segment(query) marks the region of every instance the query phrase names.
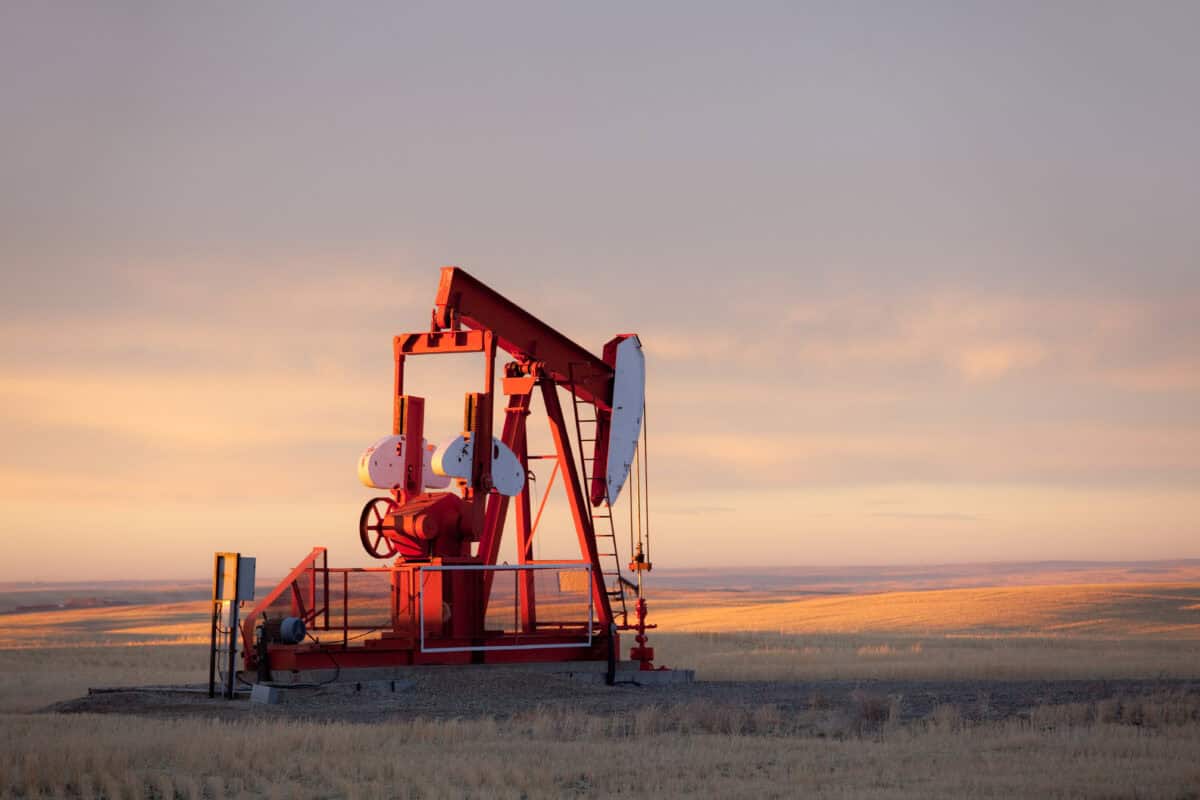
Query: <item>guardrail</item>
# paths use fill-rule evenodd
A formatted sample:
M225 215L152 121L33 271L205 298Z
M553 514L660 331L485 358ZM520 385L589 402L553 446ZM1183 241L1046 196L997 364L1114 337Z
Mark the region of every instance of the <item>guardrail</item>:
M291 615L301 619L314 639L321 640L320 634L334 632L345 646L358 634L390 628L392 619L391 568L332 568L328 566L326 549L316 548L251 610L242 623L243 643L248 652L253 646L253 630L265 616L273 621Z
M287 616L303 619L309 638L323 646L346 647L375 633L408 630L423 653L434 653L591 647L596 630L591 564L584 561L538 562L514 565L448 564L413 564L373 568L329 568L325 548L316 548L250 610L240 625L248 664L254 649L254 628L265 619L276 624ZM426 620L426 574L480 571L486 599L479 633L483 643L464 644L461 640L439 644L439 640L453 638L441 633L444 621ZM404 591L397 591L393 573L408 573Z
M426 653L471 652L591 647L594 624L593 594L591 588L592 568L590 562L574 561L570 562L542 562L512 565L441 564L420 566L420 572L482 572L490 578L487 617L488 623L507 622L505 582L498 580L497 573L509 572L513 575L511 626L498 630L489 626L490 641L507 640L500 644L431 646L426 642L425 597L425 582L421 580L419 592L420 624L420 651ZM581 612L586 608L586 618L539 621L527 618L533 605L533 595L538 574L557 577L552 590L558 595L547 602L548 586L537 587L538 609ZM551 629L565 635L579 631L580 642L552 643L536 640ZM578 579L563 581L563 575L577 575Z

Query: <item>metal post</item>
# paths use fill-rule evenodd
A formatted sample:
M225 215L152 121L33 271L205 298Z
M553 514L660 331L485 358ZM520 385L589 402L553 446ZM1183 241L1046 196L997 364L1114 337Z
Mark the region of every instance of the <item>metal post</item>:
M418 582L417 586L418 590L418 597L420 646L419 646L420 652L425 652L425 625L424 580L425 572L421 569L413 570L413 580Z
M214 554L213 589L212 604L213 602L211 631L208 696L211 698L215 696L215 687L217 667L218 625L220 608L217 590L220 570L220 554Z
M239 602L237 599L230 600L230 616L228 648L228 668L224 698L231 700L234 696L234 689L236 677L235 662L237 647L238 625L238 610Z
M210 648L209 671L208 697L215 697L215 689L217 666L218 626L220 611L220 602L213 600L213 604L211 627L211 639Z

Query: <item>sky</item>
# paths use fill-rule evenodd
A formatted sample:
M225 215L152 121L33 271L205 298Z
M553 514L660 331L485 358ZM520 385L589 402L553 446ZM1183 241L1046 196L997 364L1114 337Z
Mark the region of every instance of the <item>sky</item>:
M354 477L360 450L390 430L391 336L427 327L441 265L457 264L596 352L615 333L637 331L647 351L653 556L656 566L867 564L1059 559L1156 559L1200 556L1200 55L1196 3L356 3L15 3L0 8L0 581L206 576L214 549L257 555L260 575L280 575L317 544L330 547L331 564L364 565L355 525L368 491ZM480 364L419 365L409 387L428 396L430 439L452 436Z

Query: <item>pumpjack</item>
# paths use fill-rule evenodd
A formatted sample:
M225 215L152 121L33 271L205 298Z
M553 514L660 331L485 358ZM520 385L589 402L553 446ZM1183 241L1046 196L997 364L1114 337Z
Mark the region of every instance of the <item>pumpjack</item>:
M391 563L377 568L329 567L326 548L317 547L246 615L241 625L244 667L261 675L289 671L433 664L608 661L610 667L621 658L620 633L636 633L628 656L643 670L653 670L654 650L648 646L644 576L651 569L645 403L645 363L639 336L627 332L610 338L597 356L457 267L444 267L428 330L393 337L392 430L361 454L357 473L364 486L383 492L367 502L359 517L358 538L370 557ZM439 444L425 439L425 398L405 392L405 365L408 358L481 352L485 366L481 390L466 392L461 433ZM559 477L579 548L578 559L546 561L534 558L538 526ZM536 399L548 424L553 453L530 453L527 432ZM538 460L554 465L535 513L529 462ZM510 505L514 508L516 564L497 563ZM494 436L497 351L509 355L499 382L504 402L500 436ZM628 510L629 560L623 573L617 538L627 514L614 512L622 493ZM573 416L569 425L560 394L569 398Z

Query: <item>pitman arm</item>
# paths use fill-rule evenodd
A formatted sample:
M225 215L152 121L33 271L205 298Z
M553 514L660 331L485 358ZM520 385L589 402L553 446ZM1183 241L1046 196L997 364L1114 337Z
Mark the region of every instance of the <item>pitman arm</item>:
M441 329L450 329L462 325L472 329L493 331L499 347L519 360L541 362L547 374L559 385L575 393L580 399L593 404L602 412L611 412L614 368L547 324L541 321L458 267L443 267L436 301L435 322Z

